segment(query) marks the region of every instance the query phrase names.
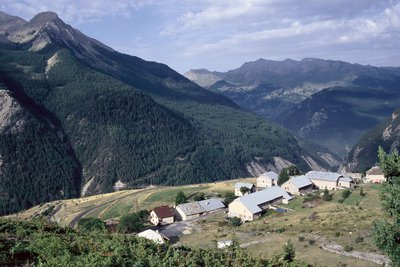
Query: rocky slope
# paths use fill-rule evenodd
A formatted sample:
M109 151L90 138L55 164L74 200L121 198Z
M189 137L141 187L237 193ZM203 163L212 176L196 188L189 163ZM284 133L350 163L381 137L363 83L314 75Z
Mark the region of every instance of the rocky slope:
M165 65L122 54L117 52L67 25L54 13L46 12L37 15L31 20L11 28L7 26L8 32L1 35L8 42L0 44L0 77L8 94L15 95L23 110L33 115L25 121L35 124L33 128L22 132L25 138L1 133L0 141L8 144L1 153L3 161L0 178L2 195L5 204L0 213L6 213L56 198L61 198L79 194L88 195L112 191L114 183L119 180L131 187L144 186L150 184L175 184L194 183L254 175L269 168L280 168L281 162L296 164L302 170L313 168L333 168L335 164L319 154L319 148L305 145L286 130L242 109L226 97L198 86ZM6 181L17 181L17 175L37 186L41 186L47 193L26 186L16 194ZM14 209L10 209L14 198L21 203ZM11 152L16 144L22 146L17 154ZM28 155L34 155L36 164L31 163ZM5 108L2 117L10 116ZM11 125L16 124L18 120L10 120ZM48 183L42 176L51 177ZM37 140L29 144L28 139Z
M376 127L370 130L362 136L356 145L352 149L349 154L347 162L347 168L353 171L364 171L372 166L378 161L377 152L380 145L386 152L391 152L396 149L399 151L400 149L400 109L398 109L390 115L383 123Z

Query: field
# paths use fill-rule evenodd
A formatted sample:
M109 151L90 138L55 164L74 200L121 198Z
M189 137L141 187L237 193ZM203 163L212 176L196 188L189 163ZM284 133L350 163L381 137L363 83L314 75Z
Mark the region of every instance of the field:
M231 226L224 213L216 214L196 221L193 233L181 237L176 245L187 245L193 247L206 247L215 248L215 241L230 239L235 241L250 253L256 256L271 257L282 250L282 246L290 239L294 243L297 257L320 266L380 266L375 263L332 253L322 249L322 245L333 242L342 246L347 250L381 254L372 242L371 229L373 220L385 217L380 208L379 193L379 185L364 184L357 188L342 203L338 203L342 196L342 191L331 192L333 198L330 202L314 201L312 207L303 205L304 197L297 197L287 205L282 204L282 208L287 208L291 211L284 213L270 212L254 222L249 222L237 227ZM48 215L52 220L64 225L74 226L77 220L82 217L98 217L104 220L142 209L150 209L161 204L173 205L175 196L178 191L183 191L188 197L197 192L203 192L208 196L217 196L226 191L233 190L233 186L236 180L213 183L172 187L153 187L135 190L126 190L108 194L78 199L58 201L35 207L24 212L11 216L26 219L42 214L52 206L57 213ZM254 183L254 178L245 180ZM365 195L361 196L360 191L361 187Z

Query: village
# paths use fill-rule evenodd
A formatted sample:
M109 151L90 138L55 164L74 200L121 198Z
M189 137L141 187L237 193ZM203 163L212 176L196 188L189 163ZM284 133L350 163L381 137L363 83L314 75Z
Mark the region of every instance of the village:
M236 182L233 188L235 199L229 203L225 203L224 199L220 198L210 198L202 200L179 204L173 207L166 205L161 205L153 208L150 212L149 222L154 226L136 235L153 241L158 244L170 243L177 237L191 232L185 232L187 224L217 213L222 213L226 214L226 219L231 221L237 218L240 224L250 222L261 218L264 214L270 210L278 212L287 212L291 210L284 207L298 196L304 196L310 194L322 194L323 191L351 190L355 188L358 183L370 183L374 184L386 182L382 170L375 166L366 172L364 177L359 173L348 173L344 172L338 173L323 171L310 171L303 175L295 175L279 186L278 183L278 174L272 171L265 172L257 178L255 184L249 182L243 181ZM224 248L233 244L233 240L217 240L217 248Z

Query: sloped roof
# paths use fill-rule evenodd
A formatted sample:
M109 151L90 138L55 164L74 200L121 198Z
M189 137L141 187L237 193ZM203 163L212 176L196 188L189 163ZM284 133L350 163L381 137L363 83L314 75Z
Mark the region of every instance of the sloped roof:
M263 173L260 177L256 178L258 179L264 179L266 178L272 180L277 180L279 176L278 174L272 171L270 171L268 172Z
M145 238L154 242L158 244L164 244L166 238L167 240L169 239L165 236L161 234L157 231L156 231L149 229L147 230L146 230L137 234L137 236Z
M183 213L187 215L187 216L201 213L206 211L205 209L196 202L193 202L189 203L180 204L175 208L179 208Z
M173 217L174 215L173 211L172 210L169 206L161 206L153 209L158 218L162 218Z
M257 213L262 211L260 207L258 206L264 203L269 202L275 199L282 197L285 199L291 200L292 198L288 193L278 186L272 186L274 187L267 188L254 193L250 194L240 197L233 201L238 201L242 203L246 206L249 211L253 213Z
M200 201L198 201L198 203L204 210L208 212L223 208L225 208L225 205L223 204L221 200L217 199L213 198L215 199L208 199Z
M375 166L373 167L366 172L367 175L384 175L382 171L378 166Z
M296 176L290 179L291 183L297 187L299 189L313 184L306 176L302 175L300 176Z
M240 189L241 187L245 187L249 189L251 189L254 185L251 183L250 183L239 182L235 184L235 188L239 188Z
M339 177L342 177L342 175L337 173L320 171L310 171L304 176L311 180L315 180L332 181L338 181Z

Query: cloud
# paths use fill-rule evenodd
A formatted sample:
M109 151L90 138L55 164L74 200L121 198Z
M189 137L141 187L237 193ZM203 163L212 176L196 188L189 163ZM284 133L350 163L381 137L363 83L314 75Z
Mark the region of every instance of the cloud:
M24 0L20 1L10 0L4 0L0 5L1 10L5 10L14 15L20 16L28 20L38 13L46 11L51 11L55 12L64 20L69 23L80 24L89 21L95 21L107 16L129 16L131 12L154 2L150 0L120 0L116 1L100 0L93 0L89 1L85 0L55 0L51 1L35 0Z

